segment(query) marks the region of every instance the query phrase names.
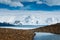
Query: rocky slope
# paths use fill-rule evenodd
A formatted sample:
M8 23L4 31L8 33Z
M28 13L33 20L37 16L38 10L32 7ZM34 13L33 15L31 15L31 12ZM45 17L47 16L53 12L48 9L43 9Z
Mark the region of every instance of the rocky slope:
M48 32L58 34L60 34L60 30L59 32L60 28L60 23L56 24L43 27L30 30L23 30L19 29L21 30L12 29L0 28L0 40L33 40L35 35L34 31L35 32Z

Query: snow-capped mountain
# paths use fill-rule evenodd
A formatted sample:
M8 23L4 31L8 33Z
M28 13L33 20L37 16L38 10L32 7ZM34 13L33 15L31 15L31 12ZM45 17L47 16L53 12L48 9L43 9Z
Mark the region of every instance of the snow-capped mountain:
M27 15L23 16L18 16L20 17L16 16L9 16L11 17L8 16L4 17L6 16L1 17L3 16L0 16L0 22L4 22L17 25L48 25L58 23L60 23L60 18L59 20L60 16L59 15L55 16L57 15L43 15L45 16L39 15L35 15L37 16L33 15L32 16L30 15L25 16Z
M53 24L59 22L60 22L60 12L58 11L56 11L56 13L55 12L54 10L60 10L60 0L0 0L0 22L3 23L4 22L12 24L18 25L22 24L20 25L46 25ZM57 15L56 14L59 14L59 16ZM6 10L5 11L5 9L6 9ZM22 11L21 12L21 10L22 10ZM25 12L25 10L26 10L26 11ZM31 12L31 10L32 10L32 11ZM33 10L34 10L34 11L33 12ZM36 16L36 14L37 14L37 15ZM41 14L42 14L42 15L41 16ZM43 14L44 14L44 15L43 16ZM46 15L45 16L45 14L46 14ZM52 15L49 15L50 14ZM2 15L3 15L3 16L2 17ZM4 17L4 15L5 15L5 16ZM7 17L7 15L8 15L8 16ZM11 15L13 16L10 16Z

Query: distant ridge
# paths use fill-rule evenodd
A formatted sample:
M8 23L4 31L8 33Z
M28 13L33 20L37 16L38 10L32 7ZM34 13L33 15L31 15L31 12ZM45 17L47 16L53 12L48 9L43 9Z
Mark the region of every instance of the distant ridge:
M0 26L15 26L15 25L4 22L2 24L0 21Z

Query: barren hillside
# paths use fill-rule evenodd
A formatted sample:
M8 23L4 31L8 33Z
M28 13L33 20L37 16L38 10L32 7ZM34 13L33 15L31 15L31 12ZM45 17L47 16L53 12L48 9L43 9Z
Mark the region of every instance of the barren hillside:
M11 29L4 28L0 28L0 40L33 40L33 39L35 35L34 31L35 32L47 32L51 33L60 34L60 23L56 24L43 27L30 30L23 30Z

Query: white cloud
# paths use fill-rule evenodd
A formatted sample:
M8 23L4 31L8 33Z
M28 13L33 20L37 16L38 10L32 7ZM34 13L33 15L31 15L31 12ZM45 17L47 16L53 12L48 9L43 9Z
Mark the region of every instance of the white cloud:
M7 0L0 0L0 4L1 3L12 6L17 7L17 6L21 7L25 6L21 3L19 2L21 1L17 1Z
M25 6L21 3L19 2L11 2L10 6L12 6L17 7L17 6L21 7Z
M19 1L25 2L29 2L40 1L38 0L20 0Z
M20 0L18 1L27 2L32 2L36 1L38 5L39 4L44 3L50 6L59 5L60 5L60 0Z
M59 5L60 5L60 0L43 0L43 4L44 3L50 6Z
M44 2L40 1L35 2L38 4L42 4Z
M17 6L21 7L25 6L20 2L32 2L36 1L37 4L45 3L46 4L50 6L59 5L60 5L60 0L40 0L42 1L38 0L0 0L0 3L6 4L12 6L17 7Z
M9 4L11 1L12 0L0 0L0 3Z

